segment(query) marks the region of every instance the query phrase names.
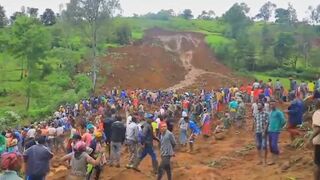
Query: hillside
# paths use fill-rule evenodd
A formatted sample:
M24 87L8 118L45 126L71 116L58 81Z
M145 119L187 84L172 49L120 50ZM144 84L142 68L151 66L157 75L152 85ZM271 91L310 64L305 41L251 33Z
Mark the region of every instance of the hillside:
M265 81L270 78L274 80L280 78L287 88L288 84L287 77L292 76L299 80L314 80L319 72L320 35L316 30L317 26L313 26L306 24L298 23L293 27L270 22L251 22L246 28L241 40L230 35L230 28L231 24L219 18L209 20L197 19L184 19L180 17L171 17L167 19L155 19L144 17L116 17L110 22L105 22L99 30L99 40L97 46L99 59L100 73L98 77L98 93L106 87L119 86L123 88L160 88L165 89L177 85L173 88L193 89L199 87L215 88L233 83L239 84L243 79L237 76L261 79ZM52 48L47 50L46 55L37 65L33 87L33 91L31 99L30 110L26 111L26 78L22 78L21 73L25 60L9 50L11 49L4 45L9 44L11 36L11 27L0 29L0 39L2 43L0 55L0 81L2 85L0 93L6 89L7 95L0 98L0 117L4 116L6 111L15 111L27 120L41 118L51 113L54 108L67 102L73 103L88 95L92 86L90 82L91 78L87 73L92 70L90 43L82 30L69 24L62 19L52 26L44 27L45 31L51 35L50 41ZM293 39L292 46L286 59L282 59L284 62L280 67L279 60L274 56L275 46L283 36L287 38L288 34ZM183 52L177 52L170 47L170 43L174 42L177 47L179 36L185 36L186 32L193 35L187 42L187 49L183 49ZM119 44L119 32L122 28L126 28L128 44ZM303 55L301 45L310 43L306 56ZM200 42L196 48L193 43L193 39ZM264 53L263 46L266 39L268 43ZM295 67L290 63L296 59ZM167 36L169 32L170 37L156 37L159 36Z
M205 42L205 37L202 33L188 32L176 32L155 28L146 31L143 39L129 46L109 49L109 55L100 59L100 64L106 65L106 67L111 67L111 70L104 68L100 68L100 76L107 77L105 81L99 81L100 89L116 87L123 88L138 88L161 89L167 89L178 90L180 89L219 88L225 85L241 82L241 78L235 76L230 69L218 61L212 51ZM84 67L89 67L88 63L84 63L82 71L90 71Z

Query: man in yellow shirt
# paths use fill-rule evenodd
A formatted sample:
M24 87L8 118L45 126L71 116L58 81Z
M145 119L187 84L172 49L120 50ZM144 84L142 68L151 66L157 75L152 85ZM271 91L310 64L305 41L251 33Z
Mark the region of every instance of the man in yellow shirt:
M308 83L308 91L309 95L312 95L314 91L315 87L315 83L311 81Z

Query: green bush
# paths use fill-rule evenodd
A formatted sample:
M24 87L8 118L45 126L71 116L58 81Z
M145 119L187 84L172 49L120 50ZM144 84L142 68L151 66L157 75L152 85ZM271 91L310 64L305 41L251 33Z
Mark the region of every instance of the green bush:
M87 92L91 92L90 91L93 87L93 85L91 80L87 75L81 74L79 74L75 76L75 92L77 93L81 90L83 90Z
M29 110L28 114L30 118L34 119L38 119L46 117L51 114L51 113L55 110L50 107L50 106L46 106L41 108L40 107L34 108Z
M49 75L45 78L48 81L49 85L54 86L58 86L64 89L65 90L69 89L71 87L71 83L72 81L70 77L69 77L67 73L53 73Z
M316 79L319 72L317 71L305 69L299 69L293 70L289 68L285 68L285 67L283 68L278 68L267 72L268 75L276 77L284 77L282 78L294 77L298 79L310 80L314 80Z

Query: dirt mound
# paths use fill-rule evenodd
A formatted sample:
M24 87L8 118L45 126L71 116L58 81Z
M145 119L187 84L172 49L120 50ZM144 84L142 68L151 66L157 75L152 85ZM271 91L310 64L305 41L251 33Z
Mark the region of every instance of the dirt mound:
M229 82L235 83L239 78L232 74L231 70L222 64L218 62L212 51L205 43L203 34L191 32L177 32L164 30L155 28L146 31L144 39L127 47L114 48L110 50L107 56L99 59L100 69L100 75L98 81L98 89L117 87L124 88L138 88L161 89L192 89L194 86L208 88L215 88L220 87L224 84L230 84ZM86 72L90 72L90 64L87 62L82 65L80 70ZM203 86L198 82L205 82ZM245 81L243 78L239 81Z

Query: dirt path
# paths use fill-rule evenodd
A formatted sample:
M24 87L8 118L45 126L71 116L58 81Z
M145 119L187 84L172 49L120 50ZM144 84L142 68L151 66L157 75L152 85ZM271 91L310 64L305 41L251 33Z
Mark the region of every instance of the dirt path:
M178 83L166 89L169 90L177 90L185 88L190 86L194 84L197 80L197 79L203 75L208 74L222 78L228 79L232 78L228 76L218 72L214 72L206 71L206 70L195 67L192 63L192 61L197 61L194 57L194 49L199 47L201 40L196 37L195 37L190 34L183 34L179 35L167 35L165 36L163 35L155 37L158 38L166 50L170 52L175 53L178 55L183 67L187 72L183 80L182 80Z

